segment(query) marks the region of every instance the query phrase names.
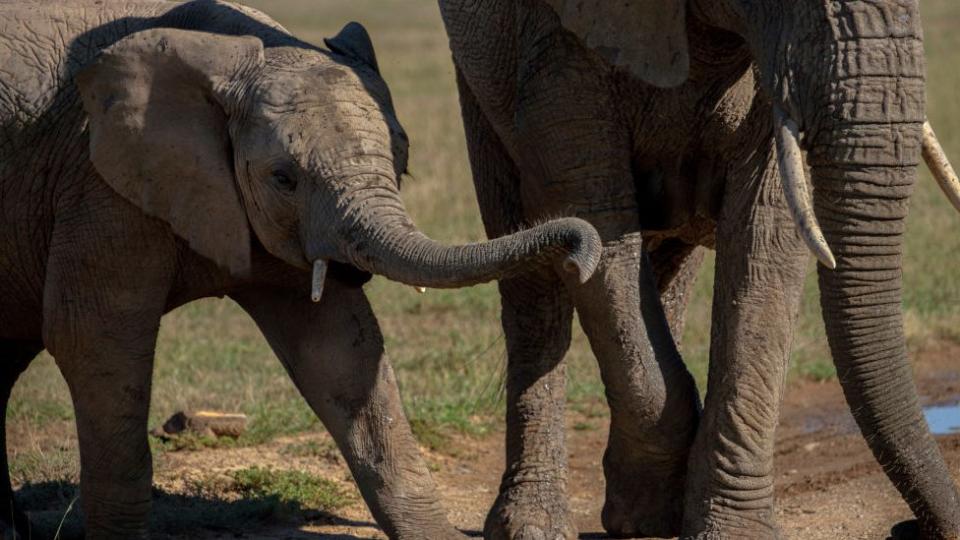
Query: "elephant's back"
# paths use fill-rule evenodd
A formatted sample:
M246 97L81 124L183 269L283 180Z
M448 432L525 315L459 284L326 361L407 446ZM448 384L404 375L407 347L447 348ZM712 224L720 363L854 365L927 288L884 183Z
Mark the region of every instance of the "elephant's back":
M0 121L8 131L31 123L56 101L58 93L72 86L73 74L96 56L99 51L119 39L141 28L158 14L168 10L173 4L162 2L122 2L79 0L67 3L42 0L15 3L8 0L0 0L0 56L3 60L0 72Z
M45 261L58 205L67 204L76 194L76 178L93 173L87 157L86 118L73 82L73 74L96 56L101 49L130 33L176 4L160 2L126 2L75 0L69 2L44 0L17 1L0 0L0 291L4 292L0 312L11 314L12 319L0 318L0 325L7 334L17 328L35 330L37 305L41 298Z
M73 80L76 73L95 58L100 51L126 36L150 25L160 15L181 4L155 1L76 0L69 2L42 0L19 2L0 0L0 155L0 187L4 192L7 205L28 206L57 188L64 178L75 178L83 167L88 167L86 129L87 118Z
M157 0L32 0L26 1L0 0L0 130L0 154L2 154L3 135L29 125L55 106L63 112L65 100L78 107L73 82L74 75L97 56L100 51L132 33L148 28L160 26L238 35L254 35L262 39L267 46L303 45L280 25L262 13L240 5L219 1L172 2Z

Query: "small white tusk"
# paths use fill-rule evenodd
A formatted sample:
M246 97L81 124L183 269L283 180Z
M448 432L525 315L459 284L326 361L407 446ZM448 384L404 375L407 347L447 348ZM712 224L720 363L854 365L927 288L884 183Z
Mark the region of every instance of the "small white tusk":
M802 238L808 247L822 264L828 268L836 269L836 261L819 225L812 207L802 152L799 145L799 127L778 107L774 107L774 113L777 149L782 185L790 212Z
M960 212L960 180L948 159L929 122L924 123L923 132L923 144L922 151L925 162L942 190L956 209Z
M315 303L319 303L322 298L323 292L328 266L327 262L322 259L317 259L313 265L311 300Z
M417 286L413 288L420 294L422 294L426 293L427 289L428 288L424 287Z

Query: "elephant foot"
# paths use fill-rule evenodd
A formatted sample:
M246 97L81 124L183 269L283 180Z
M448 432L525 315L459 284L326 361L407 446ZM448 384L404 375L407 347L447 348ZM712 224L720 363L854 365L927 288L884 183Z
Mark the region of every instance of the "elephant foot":
M772 524L765 526L761 523L759 528L728 527L730 528L715 525L706 530L698 532L685 532L679 536L679 540L782 540L783 536L778 528Z
M603 527L610 536L616 538L673 538L677 536L681 527L683 494L683 478L667 480L651 475L625 474L621 477L608 477L607 484L606 498L601 517Z
M576 540L578 531L570 518L566 493L562 486L552 482L526 482L503 488L487 517L484 527L484 538L488 540Z
M679 534L682 522L687 453L681 450L676 452L668 460L657 463L637 455L621 456L612 445L604 455L604 468L606 480L606 497L601 517L603 527L611 537L620 538L650 537L655 538L673 538Z
M900 523L892 527L889 540L960 540L960 531L956 531L946 532L934 530L927 530L921 526L917 520L908 520Z

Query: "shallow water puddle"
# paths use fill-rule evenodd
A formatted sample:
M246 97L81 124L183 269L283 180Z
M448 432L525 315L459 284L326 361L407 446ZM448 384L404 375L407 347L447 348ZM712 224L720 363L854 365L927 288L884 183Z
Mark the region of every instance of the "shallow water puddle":
M924 412L926 419L933 434L938 435L942 435L956 433L960 432L960 403L952 403L954 404L932 406L924 408Z

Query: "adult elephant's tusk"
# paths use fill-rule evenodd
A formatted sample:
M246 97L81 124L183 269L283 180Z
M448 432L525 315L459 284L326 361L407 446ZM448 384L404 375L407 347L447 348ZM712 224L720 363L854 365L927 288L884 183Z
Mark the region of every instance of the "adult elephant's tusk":
M322 298L325 280L328 268L328 265L326 261L322 259L318 259L313 263L312 285L311 300L315 303L319 303Z
M425 294L427 290L427 288L425 287L417 286L413 288L420 294Z
M960 212L960 179L948 159L928 120L923 126L923 144L922 151L925 162L942 190L956 209Z
M777 149L782 185L790 212L801 236L808 247L822 264L828 268L836 269L836 261L819 225L813 210L803 158L799 143L799 129L796 123L784 114L780 107L774 107L774 113Z

